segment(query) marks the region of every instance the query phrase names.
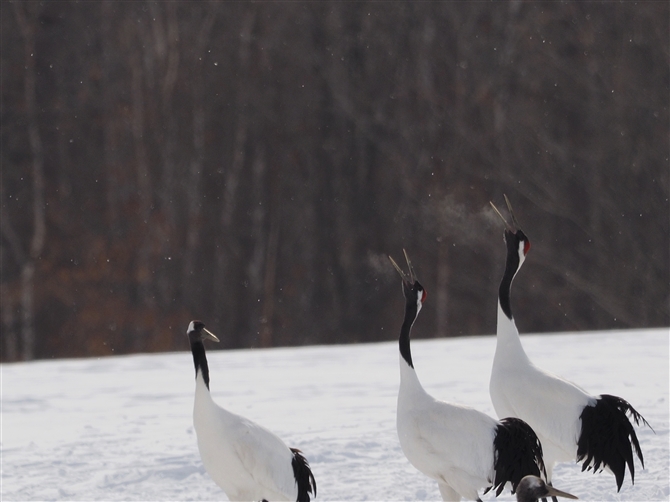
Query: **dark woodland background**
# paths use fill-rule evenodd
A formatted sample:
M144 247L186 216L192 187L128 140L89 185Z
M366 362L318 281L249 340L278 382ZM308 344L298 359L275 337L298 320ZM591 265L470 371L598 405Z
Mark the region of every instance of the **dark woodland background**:
M669 3L659 2L120 2L103 0L94 2L3 2L1 14L2 126L1 311L2 361L187 349L185 330L191 318L200 318L222 339L221 348L363 342L396 339L404 306L399 279L385 255L400 259L405 246L429 295L417 337L494 334L497 286L505 264L502 225L488 205L491 199L502 210L506 193L533 246L514 286L514 308L522 333L669 326Z

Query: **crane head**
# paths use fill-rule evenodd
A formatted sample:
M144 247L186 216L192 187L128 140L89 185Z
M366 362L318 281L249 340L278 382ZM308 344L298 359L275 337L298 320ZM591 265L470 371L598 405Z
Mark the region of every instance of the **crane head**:
M550 496L554 498L561 497L571 499L578 499L578 497L566 492L559 490L548 484L543 480L533 475L527 475L522 479L517 487L517 500L522 501L536 501L541 498L545 499Z
M187 331L187 335L191 341L208 339L217 342L221 341L214 334L207 330L204 323L198 320L194 320L190 322Z
M407 264L409 270L409 274L405 273L390 255L389 259L394 267L401 277L403 286L403 294L407 302L416 302L419 311L427 297L427 293L421 284L417 280L413 267L406 251L403 248L403 251Z
M522 263L531 247L529 239L521 229L512 209L512 207L506 195L504 196L511 218L511 224L505 219L495 205L491 201L490 203L493 209L503 222L505 226L504 239L508 247L508 251L513 251L518 252L520 261Z

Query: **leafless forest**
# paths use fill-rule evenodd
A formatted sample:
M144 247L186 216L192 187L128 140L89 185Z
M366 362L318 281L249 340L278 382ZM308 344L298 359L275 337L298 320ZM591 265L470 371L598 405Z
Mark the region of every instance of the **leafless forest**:
M364 342L395 339L403 316L400 282L386 255L401 259L405 247L429 295L417 337L490 334L495 331L497 285L504 267L503 227L487 203L503 208L506 193L533 247L515 283L513 306L522 333L669 325L669 4L665 2L120 2L105 0L93 2L3 2L1 13L2 126L1 311L2 361L187 349L185 330L191 318L200 318L222 339L221 348Z

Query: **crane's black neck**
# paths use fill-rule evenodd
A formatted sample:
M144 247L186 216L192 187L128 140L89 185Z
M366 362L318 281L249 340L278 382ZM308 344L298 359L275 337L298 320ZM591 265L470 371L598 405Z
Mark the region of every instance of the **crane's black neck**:
M207 389L209 389L209 375L208 366L205 349L204 345L202 340L191 340L190 344L195 368L196 378L199 370L200 371Z
M405 315L399 339L399 346L400 354L410 367L413 368L410 346L410 334L412 326L417 316L417 306L416 302L409 302L406 304Z
M507 254L506 267L499 288L499 299L500 305L505 315L512 321L513 317L511 307L511 286L514 278L520 267L520 260L518 248L518 240L508 237L506 240L508 249Z

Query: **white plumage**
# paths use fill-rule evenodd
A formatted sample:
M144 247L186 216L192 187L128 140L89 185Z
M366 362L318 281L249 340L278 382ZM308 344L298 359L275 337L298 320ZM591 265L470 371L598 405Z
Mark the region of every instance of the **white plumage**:
M506 316L499 305L498 314L497 343L490 383L490 394L496 412L500 417L513 416L522 418L528 422L539 437L542 444L548 478L550 481L554 463L575 460L577 456L577 444L581 427L579 416L586 405L594 406L596 400L574 384L536 367L529 359L522 348L519 336L513 321Z
M193 418L200 454L206 470L218 486L222 488L231 501L289 501L310 502L309 492L316 494L316 483L307 462L299 450L290 448L277 436L265 428L243 417L223 409L214 402L209 391L209 373L203 342L204 338L219 341L200 321L192 321L187 331L191 344L196 372L196 383Z
M507 196L505 198L513 223L508 223L495 206L491 204L505 224L505 240L507 248L506 268L499 288L497 326L497 342L490 382L490 394L497 416L514 416L524 419L536 432L542 443L548 482L552 480L552 471L555 463L566 461L583 461L582 470L591 469L597 472L605 468L616 474L617 490L621 488L627 465L634 482L633 448L643 466L643 457L635 431L628 415L638 424L646 421L629 403L619 397L607 395L592 396L575 384L541 369L532 363L523 349L511 309L511 285L530 248L530 242L518 225Z
M479 500L478 490L495 488L500 493L509 480L514 490L524 474L540 474L543 470L541 447L536 436L527 424L520 420L514 419L499 421L473 408L443 402L435 399L424 390L413 367L410 348L410 331L426 297L426 292L416 279L409 258L405 255L410 273L408 277L391 258L394 266L402 277L403 291L406 301L405 316L399 340L400 356L400 382L397 410L397 431L403 452L413 466L426 475L437 481L443 500L459 500L463 497L470 500Z
M443 500L459 500L463 497L469 500L478 500L478 489L491 486L494 478L493 442L498 421L474 409L442 402L433 398L422 387L415 372L401 356L400 361L401 382L398 396L397 415L397 431L403 452L412 465L424 474L437 481Z

